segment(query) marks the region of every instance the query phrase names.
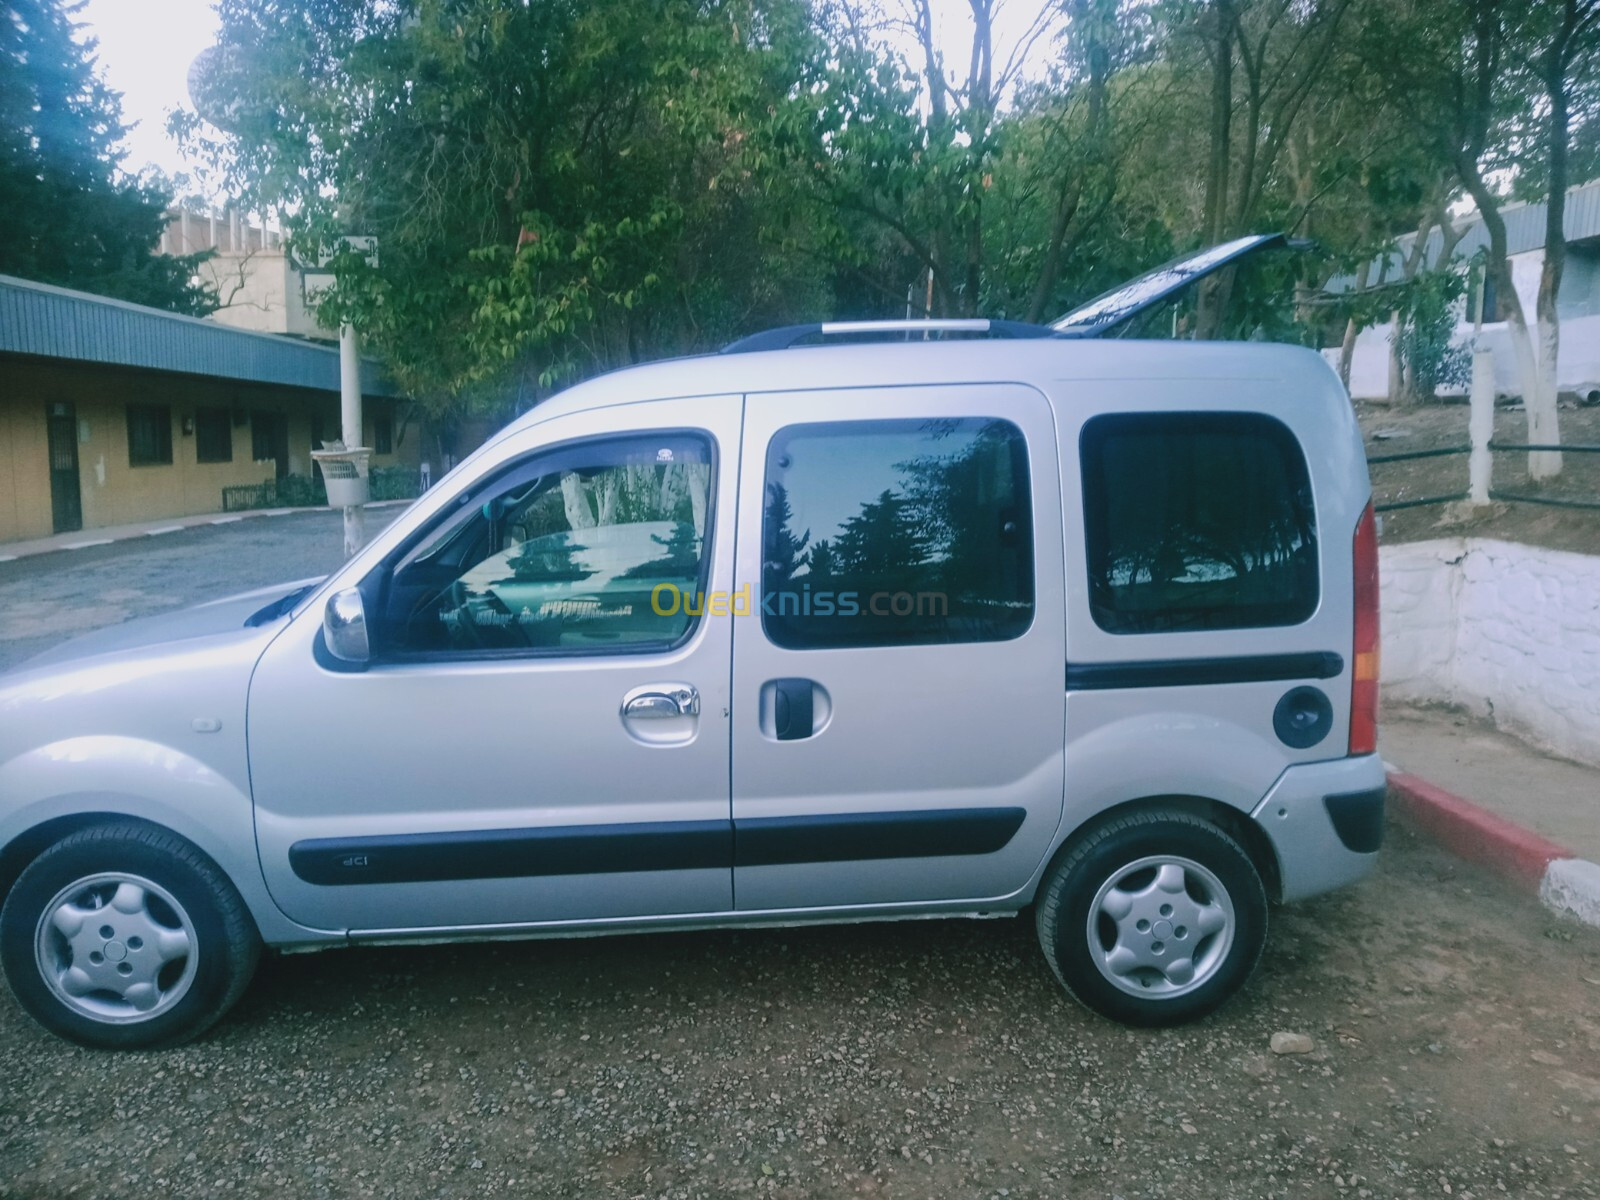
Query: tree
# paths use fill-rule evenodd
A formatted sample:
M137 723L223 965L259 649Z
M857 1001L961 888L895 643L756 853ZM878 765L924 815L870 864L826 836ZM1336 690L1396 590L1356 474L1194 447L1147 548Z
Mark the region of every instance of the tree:
M809 563L806 549L810 539L810 529L798 534L793 531L794 514L784 484L772 481L766 487L766 502L763 520L765 543L763 555L763 586L768 588L792 580Z
M814 175L822 211L837 210L843 218L831 224L833 254L860 263L877 256L889 259L889 279L874 280L878 305L892 311L905 304L929 316L978 314L989 260L986 238L994 174L1008 124L1002 106L1034 44L1052 28L1056 10L1044 2L1028 7L1025 29L1013 42L1002 44L996 29L997 0L967 0L971 26L964 53L948 55L939 35L932 0L901 0L896 6L867 8L845 2L822 5L819 15L827 62L817 113L822 148ZM892 249L885 255L873 240L888 235ZM965 70L949 67L952 56Z
M993 169L992 199L986 214L986 242L991 248L984 286L984 312L1039 323L1171 255L1171 228L1164 218L1164 187L1145 187L1139 171L1173 118L1171 75L1153 61L1158 53L1157 28L1151 6L1138 0L1066 0L1058 63L1047 78L1021 89L1014 109L1006 114L1004 135Z
M1530 66L1544 93L1546 108L1542 143L1547 189L1544 252L1536 304L1539 345L1537 399L1528 401L1531 443L1559 444L1557 392L1560 327L1557 302L1566 261L1565 217L1574 93L1592 79L1600 52L1600 6L1589 0L1551 0L1534 8ZM1543 479L1558 474L1563 466L1559 452L1533 452L1530 456L1530 477ZM1546 433L1535 437L1531 423L1536 408L1545 422Z
M1285 151L1305 109L1339 54L1341 25L1353 0L1182 0L1177 5L1171 50L1195 82L1208 81L1208 133L1200 243L1215 244L1254 230ZM1209 276L1199 284L1196 332L1199 337L1217 337L1223 331L1235 272L1226 269Z
M233 128L221 136L194 121L179 122L184 137L208 149L226 189L283 212L292 245L306 253L335 246L341 233L371 234L380 240L377 267L349 255L334 259L337 282L318 310L324 324L353 323L405 387L434 413L501 406L510 391L537 396L562 378L724 342L750 324L780 324L796 306L815 311L818 273L775 258L806 239L778 163L804 158L809 126L793 115L795 80L804 75L807 25L796 0L662 0L540 0L222 0L221 51L212 84Z
M72 0L13 0L0 18L0 213L0 272L196 315L215 309L215 296L192 280L200 256L175 257L153 254L163 229L169 195L156 180L133 179L120 172L124 132L118 95L110 90L96 70L94 41L79 36Z
M1515 357L1532 445L1560 442L1554 373L1560 333L1554 302L1564 259L1565 166L1569 131L1564 102L1579 67L1592 68L1587 40L1594 35L1592 6L1560 0L1463 0L1443 11L1420 0L1401 0L1373 22L1370 49L1382 68L1395 101L1407 105L1418 127L1449 161L1457 178L1477 208L1489 239L1484 268L1503 314ZM1525 161L1538 161L1548 188L1546 262L1540 288L1549 298L1540 304L1543 369L1511 271L1508 236L1497 179L1520 169ZM1541 480L1561 471L1560 453L1530 453L1530 476ZM1542 130L1527 128L1541 91L1549 109Z

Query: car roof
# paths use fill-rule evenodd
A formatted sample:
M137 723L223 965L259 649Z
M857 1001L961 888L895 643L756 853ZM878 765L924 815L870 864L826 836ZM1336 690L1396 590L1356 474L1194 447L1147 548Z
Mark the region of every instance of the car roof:
M1315 350L1279 343L1034 338L857 343L799 347L783 350L687 357L629 367L584 381L541 403L505 428L502 437L564 414L646 401L704 396L875 387L941 386L1011 382L1031 385L1049 394L1051 382L1066 380L1268 380L1317 375L1324 384L1331 371Z

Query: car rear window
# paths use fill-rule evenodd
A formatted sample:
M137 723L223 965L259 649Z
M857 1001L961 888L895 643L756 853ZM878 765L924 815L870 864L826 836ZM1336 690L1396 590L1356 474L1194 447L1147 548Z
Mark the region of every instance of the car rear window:
M1109 414L1086 422L1080 439L1090 608L1097 625L1111 633L1125 634L1293 625L1310 618L1319 600L1315 510L1305 459L1292 432L1275 418L1249 413L1169 414Z

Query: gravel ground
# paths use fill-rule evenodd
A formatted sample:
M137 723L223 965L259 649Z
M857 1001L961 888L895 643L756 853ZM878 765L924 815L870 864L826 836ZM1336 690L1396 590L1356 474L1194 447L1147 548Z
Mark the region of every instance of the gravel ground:
M1178 1031L1128 1031L1087 1014L1054 986L1025 921L942 922L338 952L267 960L239 1008L199 1044L163 1054L86 1052L46 1035L0 995L0 1197L531 1197L895 1196L1149 1198L1155 1197L1600 1197L1600 934L1558 921L1527 898L1394 829L1377 875L1352 890L1277 912L1266 957L1248 990L1214 1018ZM338 522L319 513L43 557L0 566L0 662L11 662L79 629L336 565ZM1275 1032L1309 1035L1312 1053L1276 1056L1268 1047Z
M1279 911L1262 967L1245 993L1215 1017L1179 1031L1128 1031L1087 1014L1055 988L1025 922L947 922L340 952L268 960L239 1008L201 1043L174 1052L113 1055L79 1050L38 1031L7 996L0 1004L0 1196L607 1197L835 1196L974 1197L1586 1197L1600 1195L1600 938L1396 830L1378 875L1348 892ZM1312 1054L1274 1056L1268 1042L1278 1030L1310 1035Z

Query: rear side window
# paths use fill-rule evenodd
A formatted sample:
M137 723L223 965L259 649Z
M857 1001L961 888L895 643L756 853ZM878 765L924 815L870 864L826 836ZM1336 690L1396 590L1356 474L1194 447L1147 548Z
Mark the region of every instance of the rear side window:
M1006 421L986 418L931 418L803 424L780 429L769 444L766 467L761 611L765 631L774 644L793 649L890 646L1006 640L1021 635L1033 621L1034 593L1026 444L1020 429Z
M1081 437L1089 600L1095 622L1110 633L1127 634L1293 625L1308 619L1317 607L1319 590L1314 503L1304 456L1292 433L1280 421L1258 414L1115 414L1087 421Z

